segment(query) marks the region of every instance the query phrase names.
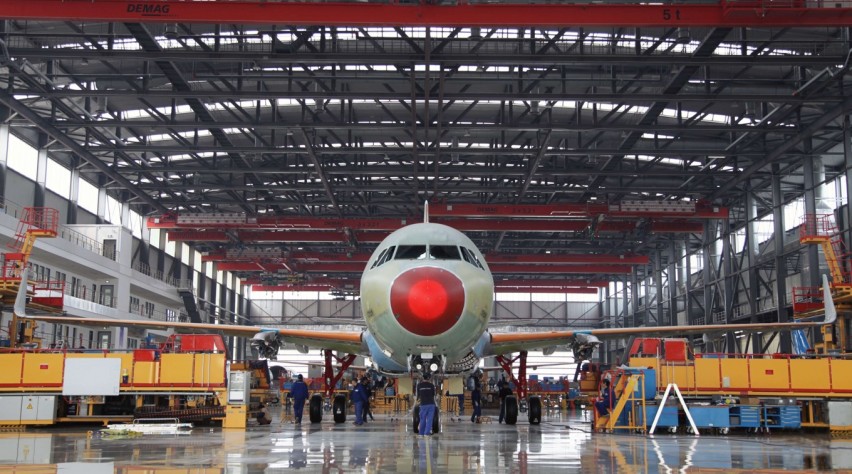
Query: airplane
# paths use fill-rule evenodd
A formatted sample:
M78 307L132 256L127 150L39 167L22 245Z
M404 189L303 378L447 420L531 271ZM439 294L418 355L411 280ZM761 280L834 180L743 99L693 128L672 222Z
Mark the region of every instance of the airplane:
M119 326L184 330L218 331L225 334L252 338L251 347L262 357L274 360L284 343L294 344L300 352L307 353L310 348L320 348L324 355L324 395L316 394L309 400L309 417L312 423L321 422L323 409L332 406L335 423L345 422L346 396L338 395L331 401L335 385L357 356L368 356L378 371L389 376L414 375L435 372L442 376L463 375L474 372L483 358L494 356L517 389L518 396L507 398L507 423L516 424L519 412L527 412L530 424L540 424L542 403L538 397L527 397L526 356L528 350L542 350L546 356L563 346L571 347L576 362L587 361L603 340L641 335L654 336L701 334L735 330L749 332L792 330L833 323L836 315L827 278L823 276L825 318L821 321L724 325L672 326L559 330L546 332L492 333L488 328L493 309L494 281L483 255L472 241L461 232L443 224L429 222L427 202L423 222L408 225L393 232L380 243L368 261L361 278L360 302L366 328L360 331L329 331L214 324L27 315L25 311L25 291L19 291L15 307L15 315L52 323ZM517 361L518 374L515 378L513 366ZM348 354L341 357L332 351Z

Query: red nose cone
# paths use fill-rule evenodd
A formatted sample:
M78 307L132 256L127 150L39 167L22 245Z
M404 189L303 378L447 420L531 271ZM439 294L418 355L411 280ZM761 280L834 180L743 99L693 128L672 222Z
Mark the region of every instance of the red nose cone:
M391 308L399 323L410 332L424 336L433 336L445 332L457 322L463 311L465 300L465 295L462 283L455 275L448 271L433 267L420 267L409 270L397 277L391 288Z

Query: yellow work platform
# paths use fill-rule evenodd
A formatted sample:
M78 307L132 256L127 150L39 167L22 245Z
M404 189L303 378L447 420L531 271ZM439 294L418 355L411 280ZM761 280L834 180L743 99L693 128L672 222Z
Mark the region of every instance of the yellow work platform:
M657 388L661 391L671 383L676 384L685 396L708 395L773 396L852 398L852 360L823 357L804 358L795 356L745 355L717 356L697 357L693 360L672 362L662 361L654 357L631 357L629 363L631 367L655 369L657 376Z
M168 389L179 389L183 391L206 391L226 387L226 355L222 353L161 353L151 350L137 350L125 352L96 351L90 352L37 351L8 350L0 352L0 392L12 393L17 392L53 392L60 391L64 383L64 371L67 359L92 358L121 359L121 371L120 392L161 391Z

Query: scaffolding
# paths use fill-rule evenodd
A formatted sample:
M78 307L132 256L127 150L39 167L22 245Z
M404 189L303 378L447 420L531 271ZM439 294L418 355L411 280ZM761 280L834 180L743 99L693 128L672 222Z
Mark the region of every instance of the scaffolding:
M822 340L814 344L814 351L819 354L825 354L845 351L848 346L847 327L849 327L847 314L852 310L852 261L842 238L842 234L836 225L832 214L808 214L803 216L799 240L802 245L815 244L820 246L832 281L831 286L832 297L837 308L839 315L835 324L821 326ZM793 287L793 310L795 319L805 319L821 314L825 310L821 287Z
M39 207L25 207L15 233L15 240L7 246L11 250L3 255L2 270L0 277L0 295L4 304L12 305L21 285L27 285L28 302L31 307L48 312L61 312L64 304L64 281L37 280L27 281L22 280L23 271L27 267L36 239L46 237L56 237L58 233L59 213L58 209ZM35 336L35 321L18 321L14 313L9 329L10 342L12 346L25 342L39 344L40 342Z

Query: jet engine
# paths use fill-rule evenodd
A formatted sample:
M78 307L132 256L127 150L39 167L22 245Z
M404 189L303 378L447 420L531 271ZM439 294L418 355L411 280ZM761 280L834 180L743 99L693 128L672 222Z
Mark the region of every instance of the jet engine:
M250 343L252 350L256 352L259 356L269 360L276 360L279 350L283 344L278 332L272 331L263 331L254 335Z
M576 333L571 346L575 361L578 363L590 359L592 354L596 347L600 345L603 342L595 336L590 334L580 333Z

